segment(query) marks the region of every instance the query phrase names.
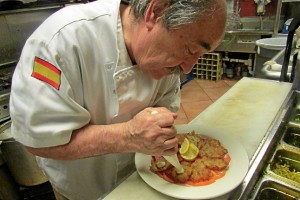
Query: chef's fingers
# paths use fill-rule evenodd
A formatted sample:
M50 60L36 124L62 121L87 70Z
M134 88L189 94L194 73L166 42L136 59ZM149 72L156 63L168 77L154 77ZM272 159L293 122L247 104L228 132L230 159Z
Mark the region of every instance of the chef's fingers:
M164 136L167 140L168 139L175 137L176 137L177 131L176 129L173 125L168 127L162 128L161 129L164 134Z
M173 112L171 111L165 107L149 107L144 110L148 110L151 114L161 113L168 112Z
M162 154L162 156L167 156L176 154L178 150L178 148L174 148L176 147L169 149L165 150Z
M145 109L152 115L159 114L165 114L172 115L173 119L176 119L178 115L179 114L175 113L164 107L150 107Z
M178 144L178 140L176 136L176 131L175 134L174 134L171 128L163 128L165 129L161 132L157 134L159 134L155 140L153 140L153 152L155 152L155 155L169 155L173 153L173 154L177 152Z
M156 124L161 127L169 127L173 125L177 116L177 115L178 114L169 112L167 113L161 113L151 114L154 121L156 121Z
M166 145L165 145L160 148L155 150L151 153L149 154L152 155L158 156L171 155L176 154L178 150L178 145L175 145L174 147L174 141L168 140L166 141L165 142Z
M165 150L159 152L162 152L157 155L161 156L164 156L177 154L178 150L178 146L177 145L174 147L165 149Z
M169 153L173 154L177 153L178 147L178 140L175 136L175 138L169 139L164 142L163 150L166 156L167 154L170 155Z
M163 128L159 128L159 129L156 133L156 139L155 139L158 145L159 144L164 145L165 141L173 139L175 139L177 141L176 145L177 143L178 145L178 141L176 137L177 131L174 126L170 126L172 127Z

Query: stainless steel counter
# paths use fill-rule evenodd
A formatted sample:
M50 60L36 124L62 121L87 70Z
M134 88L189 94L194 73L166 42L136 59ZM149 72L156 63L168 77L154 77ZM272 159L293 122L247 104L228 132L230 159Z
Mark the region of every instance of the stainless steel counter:
M250 166L253 164L253 160L257 154L257 150L266 137L269 129L276 117L292 88L292 84L290 83L273 81L261 79L247 78L243 78L226 93L214 103L187 125L199 125L213 130L220 131L225 134L232 136L240 142L245 148L249 157ZM160 193L153 189L144 182L136 172L134 172L117 187L104 198L104 200L111 200L120 199L124 200L139 199L142 197L146 200L155 199L166 200L175 199ZM228 199L231 193L226 194L215 199ZM240 186L236 189L239 190Z
M256 41L262 38L263 37L270 37L272 36L272 32L264 31L250 30L240 29L242 30L238 30L226 31L225 35L220 45L217 47L215 51L222 52L230 52L249 53L256 53Z

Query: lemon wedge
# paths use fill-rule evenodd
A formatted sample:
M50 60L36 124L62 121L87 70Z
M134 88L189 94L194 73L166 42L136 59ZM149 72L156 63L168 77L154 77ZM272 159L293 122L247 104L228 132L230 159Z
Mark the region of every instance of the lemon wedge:
M179 150L179 152L181 155L186 153L188 151L190 144L189 140L186 138L185 138Z
M183 154L181 154L181 157L186 160L188 161L192 161L195 160L198 155L199 151L198 147L195 144L191 143L190 142L188 150Z

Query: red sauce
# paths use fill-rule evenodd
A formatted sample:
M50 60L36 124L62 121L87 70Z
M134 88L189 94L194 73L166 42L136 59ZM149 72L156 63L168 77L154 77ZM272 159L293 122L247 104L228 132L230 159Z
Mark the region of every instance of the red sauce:
M217 180L225 176L226 172L227 171L220 171L222 172L218 172L213 175L209 180L203 181L199 181L195 182L191 181L188 181L184 184L188 185L195 186L203 186L208 185L213 183Z
M184 183L178 183L176 182L165 174L164 171L160 172L156 172L157 176L158 175L165 180L171 183L180 185L193 186L202 186L209 185L213 183L217 180L225 176L227 169L225 170L218 171L216 170L212 171L214 175L208 180L202 181L193 181L189 180ZM227 153L224 157L225 162L228 164L230 163L231 157Z

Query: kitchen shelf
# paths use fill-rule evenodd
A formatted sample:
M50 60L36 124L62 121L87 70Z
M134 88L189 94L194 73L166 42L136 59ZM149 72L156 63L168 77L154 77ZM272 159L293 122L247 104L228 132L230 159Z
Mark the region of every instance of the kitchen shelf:
M207 80L211 80L216 81L221 79L222 77L222 58L221 53L208 53L199 58L197 63L196 64L193 69L193 74L194 78L198 79Z

